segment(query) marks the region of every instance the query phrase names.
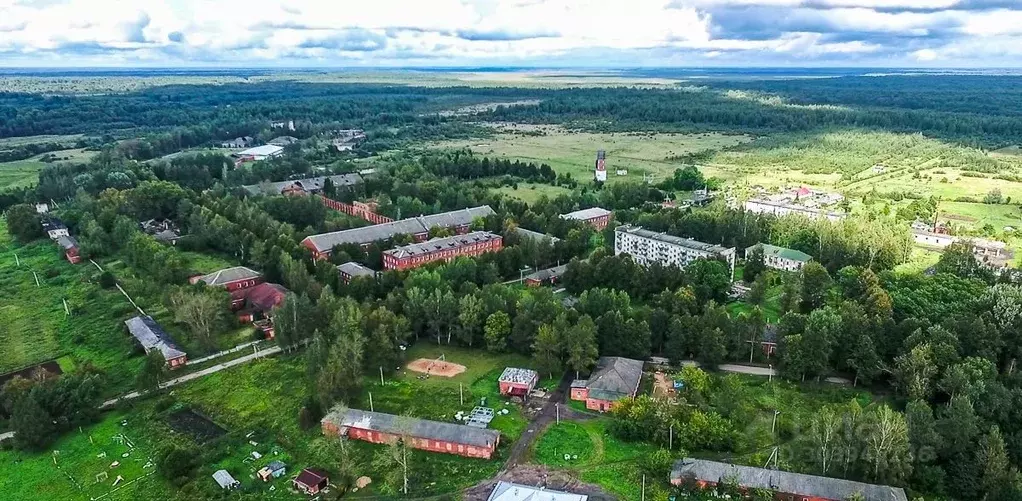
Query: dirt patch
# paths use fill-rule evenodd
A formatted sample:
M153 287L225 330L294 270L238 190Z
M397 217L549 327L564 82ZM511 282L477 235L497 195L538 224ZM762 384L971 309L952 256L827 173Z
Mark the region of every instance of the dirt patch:
M520 465L505 472L497 478L486 481L465 491L464 501L485 501L488 497L499 480L530 486L535 486L558 491L588 495L590 501L616 501L616 497L606 493L598 486L581 482L570 472L550 469L542 466L532 465Z
M666 374L658 371L654 373L654 385L653 396L658 397L672 397L675 393L673 382L667 378Z
M197 443L203 444L216 439L226 434L227 430L217 424L207 417L191 409L184 409L173 413L167 417L168 425L176 432L191 436Z
M466 368L465 366L444 360L419 358L411 362L406 366L409 370L433 376L448 377L453 377L464 372Z

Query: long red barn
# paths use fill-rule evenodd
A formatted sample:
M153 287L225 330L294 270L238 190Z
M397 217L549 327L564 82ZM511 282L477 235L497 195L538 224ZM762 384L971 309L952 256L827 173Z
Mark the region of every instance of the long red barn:
M499 431L451 423L447 423L354 409L349 409L343 412L333 411L321 420L322 433L327 436L346 436L350 438L378 444L392 443L403 436L409 438L408 445L416 449L434 452L454 454L466 457L490 459L499 444L500 435Z

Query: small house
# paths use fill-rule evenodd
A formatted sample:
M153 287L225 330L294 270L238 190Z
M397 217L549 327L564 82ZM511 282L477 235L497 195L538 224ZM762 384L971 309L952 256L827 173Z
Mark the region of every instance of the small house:
M212 475L214 479L221 488L222 489L234 489L240 487L240 482L235 479L225 470L222 469L217 471Z
M241 322L253 322L264 334L267 339L273 339L275 335L272 322L272 311L281 305L290 291L281 285L272 283L262 283L254 287L238 290L231 293L232 307L240 308L237 315Z
M501 395L508 396L515 396L525 398L534 388L539 380L538 374L535 370L507 367L502 373L498 381L499 391Z
M64 236L66 237L70 235L67 226L59 219L51 217L49 218L44 218L41 223L43 230L51 240L55 240L59 237Z
M286 465L282 462L278 460L274 460L256 472L258 477L265 482L272 480L270 479L278 478L286 474Z
M45 203L39 203L35 204L35 209L37 214L45 214L49 212L49 205Z
M375 277L377 273L373 270L356 262L347 262L337 266L338 273L341 279L344 283L350 283L353 278L360 277Z
M327 487L329 480L327 473L321 470L313 468L305 468L300 473L293 481L293 485L297 490L310 496L318 494Z
M79 252L79 248L77 240L73 237L65 235L55 238L56 243L61 247L64 252L65 258L72 264L80 263L81 259Z
M529 287L537 287L546 284L555 284L559 279L567 270L567 265L562 265L537 271L526 276L525 277L525 285Z
M168 366L172 369L185 365L187 361L187 354L178 348L170 337L151 316L136 316L124 322L130 334L136 338L146 353L157 350L162 354Z
M588 380L577 380L571 383L570 396L572 400L585 401L587 409L603 412L610 410L617 401L636 396L641 380L643 369L643 361L617 357L601 357L598 361L595 369Z

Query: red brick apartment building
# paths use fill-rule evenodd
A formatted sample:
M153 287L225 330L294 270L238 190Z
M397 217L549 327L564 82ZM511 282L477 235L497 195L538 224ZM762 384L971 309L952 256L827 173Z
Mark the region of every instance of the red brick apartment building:
M724 479L733 479L743 489L765 489L774 493L774 499L781 501L845 501L859 495L866 501L907 501L907 497L903 489L889 486L869 484L841 479L753 467L689 458L676 461L672 469L670 481L674 485L687 485L705 489L714 487Z
M454 454L466 457L490 459L499 444L499 431L458 424L440 422L353 409L349 409L343 412L333 411L320 421L324 436L346 437L378 444L392 443L403 436L409 438L408 445L416 449L433 452Z
M612 216L612 212L602 208L596 207L593 208L583 209L559 216L563 219L581 221L591 226L598 231L605 229L608 225Z
M497 251L502 248L502 236L488 232L479 231L461 235L438 238L419 243L407 245L384 251L383 256L384 268L400 270L415 268L436 261L449 261L461 256L476 256L484 253Z

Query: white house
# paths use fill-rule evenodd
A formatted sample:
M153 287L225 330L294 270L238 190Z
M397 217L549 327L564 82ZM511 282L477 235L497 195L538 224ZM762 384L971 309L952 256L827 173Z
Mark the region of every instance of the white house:
M733 279L736 257L735 249L651 231L638 227L626 225L615 228L615 255L628 254L638 263L646 265L656 262L663 265L683 267L698 259L722 259L728 264L729 270Z
M791 249L761 243L746 248L744 256L748 259L751 251L762 247L764 263L767 267L785 271L796 271L801 270L804 265L813 259L812 257L803 252Z

